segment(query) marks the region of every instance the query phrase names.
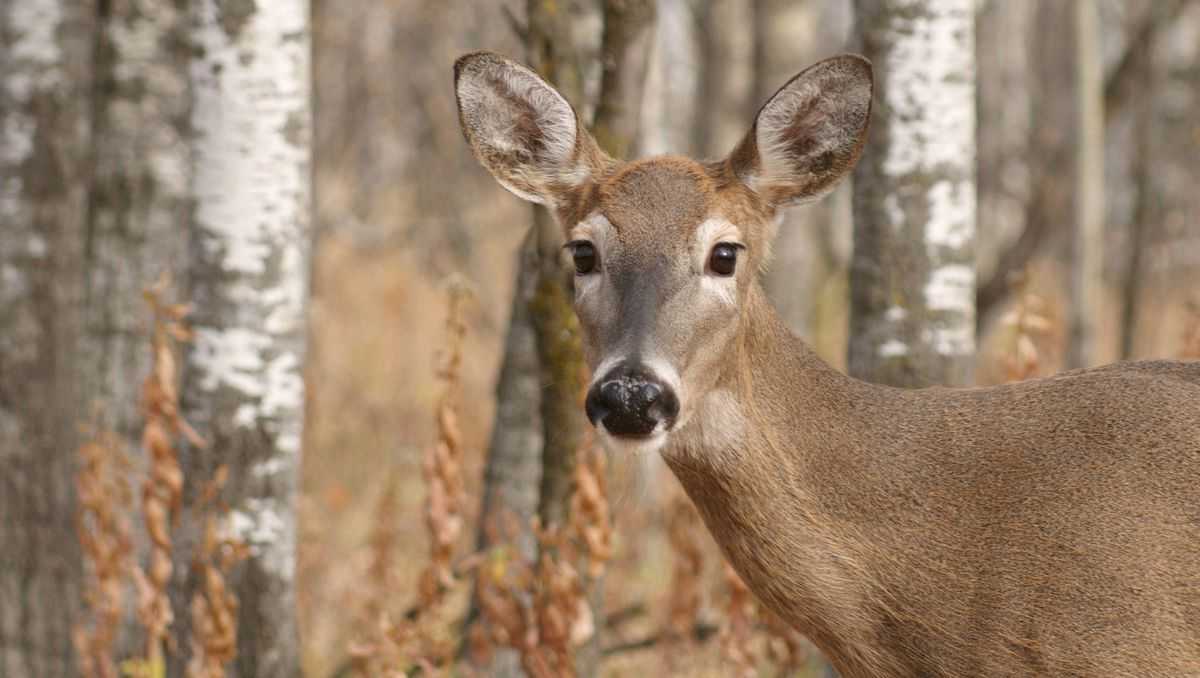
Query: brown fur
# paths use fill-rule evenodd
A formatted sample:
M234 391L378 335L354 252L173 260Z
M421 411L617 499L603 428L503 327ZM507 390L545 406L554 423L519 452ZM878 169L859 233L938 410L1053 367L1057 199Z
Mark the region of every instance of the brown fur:
M994 388L902 390L867 384L834 371L787 331L766 299L756 273L766 257L776 208L813 199L849 171L865 140L870 84L869 65L847 56L818 64L794 79L766 105L745 141L724 161L705 166L685 158L657 158L622 165L594 153L574 154L589 179L577 185L538 186L567 230L596 214L612 232L596 242L601 263L587 298L577 302L590 362L648 350L680 371L682 411L663 452L728 558L760 600L815 642L844 676L1200 676L1200 363L1150 362L1126 363ZM707 278L694 267L699 227L707 218L728 221L745 241L747 259L730 282ZM712 285L736 284L736 303L715 301ZM500 167L480 156L493 173L527 176L524 168ZM538 172L565 175L572 168L552 167ZM595 147L581 129L579 148Z
M827 367L779 322L756 284L737 339L737 358L713 388L735 391L751 423L736 449L668 448L666 459L696 503L716 540L757 595L821 647L844 676L997 676L1001 675L1180 676L1200 673L1200 365L1165 361L1121 364L1001 387L907 391L858 382Z

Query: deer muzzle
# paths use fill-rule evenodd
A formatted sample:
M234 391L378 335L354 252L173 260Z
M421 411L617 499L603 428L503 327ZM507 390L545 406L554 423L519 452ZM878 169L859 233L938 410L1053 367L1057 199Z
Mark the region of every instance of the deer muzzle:
M617 366L591 386L584 405L589 419L594 426L601 427L611 435L619 437L647 437L657 432L669 430L679 412L679 401L672 388L644 368L625 364Z

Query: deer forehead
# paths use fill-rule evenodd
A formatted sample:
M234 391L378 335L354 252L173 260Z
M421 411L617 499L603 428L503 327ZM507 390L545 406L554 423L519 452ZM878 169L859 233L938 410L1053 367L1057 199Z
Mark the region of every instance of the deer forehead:
M711 244L717 237L743 241L749 237L758 216L753 207L739 191L724 185L711 169L689 158L666 156L625 163L599 182L576 207L570 237L594 239L603 249L614 240L643 254L685 250L697 244Z

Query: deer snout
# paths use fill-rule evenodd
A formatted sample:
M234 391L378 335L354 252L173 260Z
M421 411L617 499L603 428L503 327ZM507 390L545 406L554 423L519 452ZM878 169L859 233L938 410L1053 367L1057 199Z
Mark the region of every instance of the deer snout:
M610 435L628 437L646 437L659 430L669 429L679 411L679 400L669 386L644 372L618 367L590 387L585 404L586 413L594 426L602 426Z

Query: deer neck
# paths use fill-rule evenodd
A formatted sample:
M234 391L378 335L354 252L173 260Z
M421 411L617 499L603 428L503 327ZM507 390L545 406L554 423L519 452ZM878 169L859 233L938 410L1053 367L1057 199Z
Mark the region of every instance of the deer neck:
M879 411L887 391L852 379L830 367L784 326L757 285L751 293L738 344L737 358L698 404L695 412L673 435L663 454L726 555L745 582L768 607L810 637L830 655L852 653L845 639L866 633L864 595L859 594L865 576L863 554L874 552L862 527L884 518L871 509L887 503L882 483L872 481L889 476L867 452L872 416ZM867 474L855 471L874 466Z

